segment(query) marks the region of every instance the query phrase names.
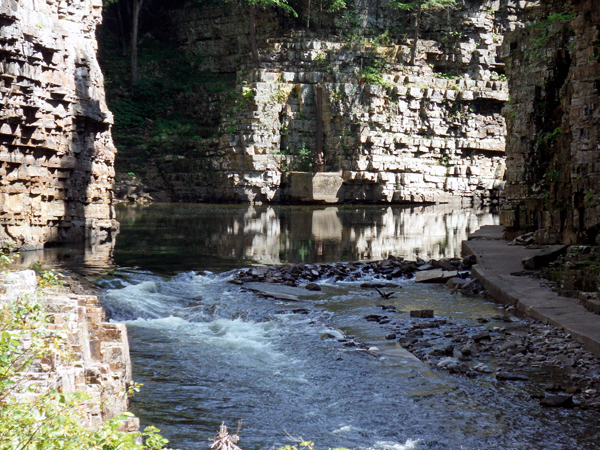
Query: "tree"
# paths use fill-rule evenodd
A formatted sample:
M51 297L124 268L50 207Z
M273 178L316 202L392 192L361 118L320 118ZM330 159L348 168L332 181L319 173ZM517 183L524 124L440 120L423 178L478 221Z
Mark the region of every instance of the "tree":
M318 25L320 29L322 18L325 13L335 13L347 8L346 0L308 0L306 8L306 28L310 28L311 18L318 14L319 21ZM313 3L314 5L314 13L313 10Z
M131 29L130 36L130 46L131 82L133 87L139 80L137 60L138 58L138 42L140 15L145 0L104 0L104 6L107 7L114 4L117 11L121 33L124 34L124 30L122 18L121 8L124 3L130 20Z
M455 7L456 0L391 0L391 4L395 7L399 9L412 12L414 17L413 34L413 39L411 51L410 65L415 65L416 52L417 48L421 24L422 22L423 11L430 10L437 10Z
M256 13L257 9L267 9L271 7L276 7L280 8L296 17L297 17L297 13L287 2L287 0L240 0L244 3L248 5L250 18L249 24L250 28L250 39L253 61L257 69L259 65L259 58L256 34Z

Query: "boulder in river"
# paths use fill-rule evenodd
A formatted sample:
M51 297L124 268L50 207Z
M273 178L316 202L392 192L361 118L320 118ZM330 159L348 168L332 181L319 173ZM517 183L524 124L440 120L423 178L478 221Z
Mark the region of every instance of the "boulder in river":
M488 332L487 330L477 334L472 337L473 341L478 342L482 341L483 340L491 340L491 336L489 330Z
M496 379L500 381L527 381L530 379L526 375L518 374L510 372L498 372L496 375Z
M475 264L477 263L477 259L475 255L473 254L472 254L464 257L462 261L462 265L465 269L469 269L470 268Z
M446 271L442 269L434 269L432 270L428 270L420 271L416 272L415 277L415 282L420 283L446 283L450 279L458 276L458 272L455 270L450 271Z
M296 296L289 294L287 294L276 292L263 291L253 290L254 291L259 295L263 297L270 298L277 300L278 300L297 302L301 300Z
M568 394L551 394L543 398L540 402L541 406L552 407L572 407L575 405L573 401L572 396Z

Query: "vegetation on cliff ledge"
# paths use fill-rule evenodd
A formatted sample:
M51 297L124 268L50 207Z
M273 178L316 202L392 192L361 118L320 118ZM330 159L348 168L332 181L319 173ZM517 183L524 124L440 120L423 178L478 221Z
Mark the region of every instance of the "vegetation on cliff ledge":
M159 435L156 427L148 427L142 432L131 433L119 431L123 421L133 415L126 413L108 420L95 430L82 425L87 421L88 414L95 401L86 393L66 393L52 383L52 376L62 361L73 359L66 336L57 325L52 323L52 317L41 305L44 299L44 292L38 292L38 300L21 295L16 301L0 303L0 450L156 450L165 449L168 440ZM4 248L0 253L0 268L5 273L7 265L13 260ZM47 284L58 282L58 278L53 271L41 279Z

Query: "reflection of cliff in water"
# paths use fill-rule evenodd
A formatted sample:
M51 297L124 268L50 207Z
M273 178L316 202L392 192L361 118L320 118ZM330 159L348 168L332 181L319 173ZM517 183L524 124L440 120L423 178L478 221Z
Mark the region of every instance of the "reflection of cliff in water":
M424 259L456 256L460 254L461 241L480 226L498 223L497 215L487 210L461 209L447 205L439 205L412 207L370 206L304 207L294 206L269 206L259 207L232 205L202 205L156 204L149 206L120 206L117 211L121 229L115 254L116 263L120 265L136 265L146 269L171 271L206 268L221 270L241 266L253 261L265 264L275 264L291 262L322 262L381 259L391 255L414 259L418 256Z
M83 275L90 276L95 276L105 272L114 266L113 255L115 244L116 233L111 233L108 238L104 238L88 239L83 245L82 243L53 246L38 250L20 252L19 257L16 263L24 267L30 267L32 264L40 262L44 270L56 268L62 270L73 270Z
M408 208L392 207L362 208L341 208L333 207L314 211L305 226L299 225L297 220L292 221L289 231L303 234L303 242L312 244L310 261L359 260L384 259L391 255L412 259L419 257L426 259L456 256L460 255L462 240L466 239L469 233L484 225L498 224L497 215L486 210L460 209L447 205L432 205ZM291 243L285 250L288 261L302 259L306 246Z

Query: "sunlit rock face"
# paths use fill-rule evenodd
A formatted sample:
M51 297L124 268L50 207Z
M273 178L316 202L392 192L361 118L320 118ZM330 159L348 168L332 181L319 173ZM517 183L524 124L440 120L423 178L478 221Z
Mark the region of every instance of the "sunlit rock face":
M13 240L23 249L37 249L50 242L74 242L88 239L105 240L118 227L111 204L115 151L110 132L113 117L105 103L103 77L97 62L95 30L101 20L102 0L61 1L49 0L1 0L0 9L0 240Z
M533 4L525 12L529 25L509 34L503 47L512 98L504 111L508 123L507 150L507 203L501 212L501 221L510 234L516 235L525 231L535 231L536 243L600 243L600 129L600 104L598 95L600 91L600 50L598 36L600 13L597 2L589 1L550 1Z
M469 2L449 11L430 11L421 31L415 66L409 63L411 50L408 41L387 37L393 28L410 29L410 14L367 0L356 4L359 25L329 17L319 31L287 30L274 13L262 12L257 22L260 51L260 70L248 62L247 18L240 13L193 8L174 10L171 15L173 35L185 53L202 59L197 66L203 72L237 74L235 89L202 105L202 111L222 111L215 134L196 146L193 155L179 155L183 162L160 161L175 200L266 203L311 201L296 195L298 180L291 171L314 172L317 149L318 123L322 123L322 170L340 174L341 188L327 193L333 202L394 203L461 202L468 204L497 203L503 191L506 124L500 112L509 98L503 62L496 56L505 32L518 24L521 6L499 2Z

